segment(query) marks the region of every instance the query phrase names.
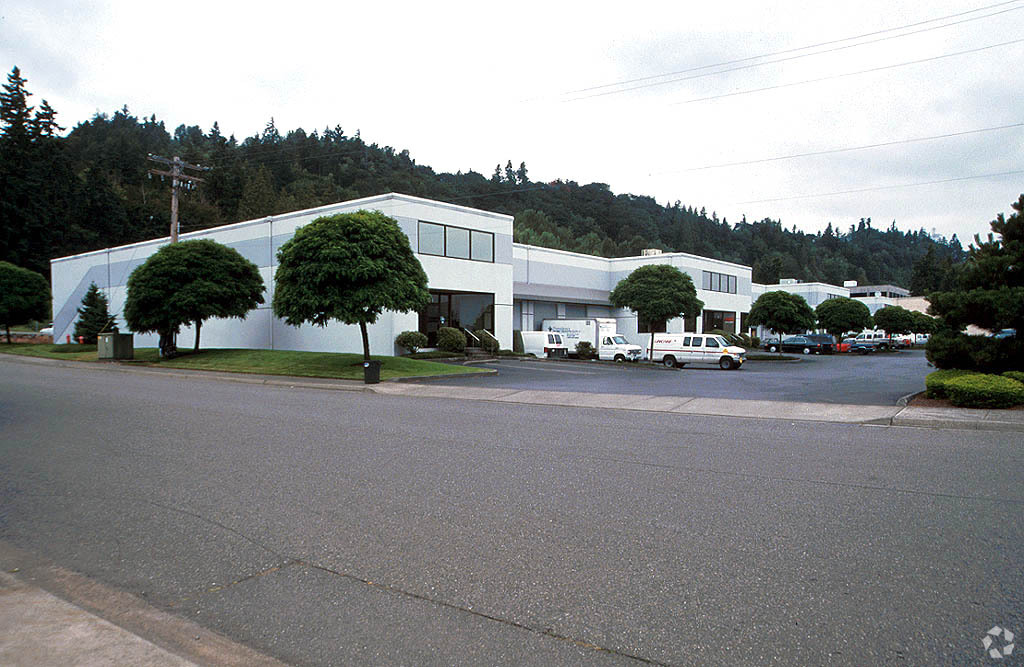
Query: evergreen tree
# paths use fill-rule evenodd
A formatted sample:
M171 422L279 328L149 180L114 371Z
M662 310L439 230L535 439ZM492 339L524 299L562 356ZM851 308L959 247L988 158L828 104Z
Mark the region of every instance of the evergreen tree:
M74 329L74 338L88 344L97 344L97 334L117 331L116 317L109 314L109 303L107 298L99 289L95 283L91 283L89 288L82 300L81 307L77 309L78 317Z

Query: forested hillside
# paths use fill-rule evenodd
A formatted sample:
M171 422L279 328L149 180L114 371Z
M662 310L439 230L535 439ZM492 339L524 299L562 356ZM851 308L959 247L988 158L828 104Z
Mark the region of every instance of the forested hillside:
M924 230L905 233L891 224L880 230L868 219L829 222L823 233L806 234L772 219L728 221L698 204L660 204L648 196L613 193L605 183L531 182L525 163L498 165L489 177L476 172L440 173L417 163L407 151L365 142L357 131L350 135L340 126L319 131L289 130L282 134L271 119L261 134L240 140L223 134L216 123L210 130L181 125L171 134L156 117L137 119L127 108L80 123L63 136L54 110L44 101L32 105L26 81L15 67L0 95L0 258L49 275L49 258L168 235L170 184L149 176L147 154L153 153L211 167L201 186L183 195L179 211L182 232L388 192L398 192L515 215L516 241L606 256L634 255L644 248L682 251L752 265L757 282L777 282L780 277L831 282L892 283L923 292L944 287L965 255L958 238L933 240Z

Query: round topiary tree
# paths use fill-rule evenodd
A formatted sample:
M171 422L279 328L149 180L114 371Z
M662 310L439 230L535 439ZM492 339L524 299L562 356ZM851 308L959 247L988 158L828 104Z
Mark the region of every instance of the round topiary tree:
M364 361L371 361L367 326L374 323L384 310L399 312L417 311L426 307L430 299L425 272L413 253L408 239L395 220L379 212L362 210L358 212L321 217L298 229L293 237L279 248L273 303L274 314L293 326L311 323L322 327L332 320L359 325L363 343Z
M195 332L194 350L199 350L201 323L212 317L244 319L249 312L263 302L264 283L256 265L231 248L208 239L202 239L169 244L161 248L131 273L127 285L127 295L123 315L128 326L137 333L161 333L161 353L173 356L175 350L164 342L172 334L176 334L182 325L193 324Z
M0 321L5 327L7 344L11 344L10 325L23 323L29 320L43 320L48 318L51 297L48 283L42 275L28 269L19 267L7 262L0 262Z

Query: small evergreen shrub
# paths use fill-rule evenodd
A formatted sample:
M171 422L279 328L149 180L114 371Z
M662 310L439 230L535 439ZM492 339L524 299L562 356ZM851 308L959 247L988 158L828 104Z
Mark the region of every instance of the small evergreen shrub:
M945 390L953 405L960 407L977 408L1008 408L1024 404L1024 384L1011 378L993 375L972 374L959 376L948 381L945 385Z
M524 354L524 344L521 330L513 330L513 345L512 352L519 354Z
M405 349L411 354L415 354L420 349L427 346L428 340L426 335L418 331L404 331L397 336L395 340L396 345Z
M597 354L593 344L588 341L579 341L576 346L576 355L581 359L591 359L596 358Z
M451 327L441 327L438 331L438 348L443 351L457 353L464 353L466 346L466 335L461 331Z
M108 299L99 289L95 283L91 283L89 288L82 300L82 306L77 309L78 318L75 324L73 335L76 343L81 336L85 344L96 344L98 334L103 333L117 332L116 317L110 315Z
M925 378L926 394L927 398L940 399L947 398L946 389L946 383L955 378L967 375L976 375L976 371L953 369L933 371Z
M1001 374L1005 377L1008 377L1024 384L1024 371L1007 371Z
M474 333L480 341L480 345L483 350L489 354L497 354L500 347L500 343L489 331L482 329L474 332Z

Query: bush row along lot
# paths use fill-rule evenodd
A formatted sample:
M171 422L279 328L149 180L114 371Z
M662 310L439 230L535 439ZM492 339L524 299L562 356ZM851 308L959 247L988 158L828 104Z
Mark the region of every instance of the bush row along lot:
M925 376L934 369L928 366L923 350L911 350L866 356L832 355L801 357L799 362L749 361L738 371L722 371L712 365L690 365L676 371L634 365L618 366L586 362L530 361L511 360L487 363L484 367L498 369L498 376L453 378L435 381L454 385L600 393L695 396L729 399L786 401L840 404L894 405L900 397L923 390Z

